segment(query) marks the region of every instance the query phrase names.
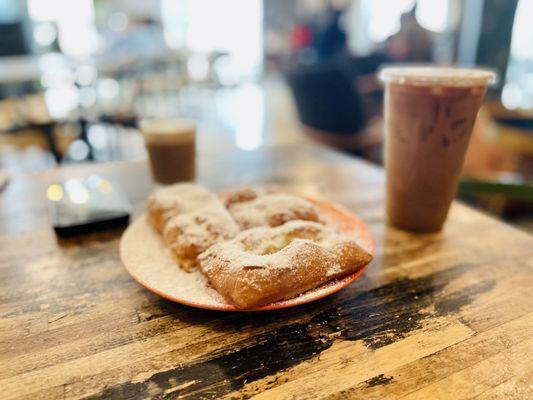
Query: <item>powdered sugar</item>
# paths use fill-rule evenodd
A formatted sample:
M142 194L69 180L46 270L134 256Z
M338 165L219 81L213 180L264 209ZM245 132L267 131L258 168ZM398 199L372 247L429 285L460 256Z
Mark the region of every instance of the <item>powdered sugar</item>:
M219 294L207 284L207 280L199 271L187 272L177 266L176 262L165 245L161 237L149 224L146 216L143 216L128 227L121 240L121 259L131 275L140 283L166 298L177 299L192 305L199 304L209 307L218 307L226 303L220 294Z
M292 269L299 259L305 259L309 256L322 257L322 266L328 266L326 276L334 276L342 271L340 265L335 262L336 256L336 246L352 240L348 237L338 233L333 229L315 222L295 220L275 228L261 227L243 231L232 240L216 244L200 255L200 262L205 273L209 274L212 269L218 267L217 263L223 263L228 270L238 271L244 269L255 269L259 273L267 275L274 269Z
M156 192L150 198L149 206L151 221L154 227L163 234L163 238L176 257L180 262L182 267L187 270L194 268L198 254L219 241L231 239L240 231L238 226L224 206L219 198L200 186L186 183L174 185Z
M169 219L178 214L193 211L197 209L216 205L220 206L220 200L212 193L200 186L189 183L181 183L166 187L155 192L149 197L148 202L149 215L150 221L157 230L162 234L165 224Z
M248 308L296 294L323 283L337 276L349 273L370 261L371 256L352 240L330 228L315 222L295 220L275 228L261 227L244 231L231 240L215 244L199 256L199 267L217 290L241 308Z
M342 270L339 264L334 264L329 268L327 269L326 273L326 277L336 276L340 274L342 271Z
M228 205L228 209L242 229L246 229L263 226L277 226L291 220L301 220L318 221L318 214L315 207L311 203L304 199L290 194L272 193L257 194L256 198L252 198L251 193L242 191L241 201L229 201ZM239 196L230 195L231 199Z
M161 207L166 209L177 208L181 212L185 212L194 210L203 207L219 203L220 202L217 196L201 186L190 183L177 183L179 184L170 185L155 192L150 196L150 200L158 203Z
M186 246L193 245L206 249L217 241L230 239L239 233L239 229L237 225L225 208L220 205L211 205L195 211L177 215L169 220L166 224L164 232L164 236L169 241L174 242L178 245Z

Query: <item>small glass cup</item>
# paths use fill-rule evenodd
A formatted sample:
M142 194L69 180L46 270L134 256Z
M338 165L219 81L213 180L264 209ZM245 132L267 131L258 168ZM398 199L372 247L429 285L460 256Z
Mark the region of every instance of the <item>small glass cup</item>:
M143 134L149 158L152 175L154 180L159 183L168 184L185 181L190 181L195 179L196 169L195 151L196 145L196 125L194 121L186 119L148 119L140 121L140 129Z

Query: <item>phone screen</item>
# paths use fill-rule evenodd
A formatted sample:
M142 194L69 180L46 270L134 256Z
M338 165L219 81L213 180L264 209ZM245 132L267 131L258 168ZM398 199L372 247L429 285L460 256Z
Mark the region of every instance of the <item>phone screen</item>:
M50 219L54 229L58 235L65 236L118 227L128 223L132 208L126 195L119 185L99 176L94 175L81 179L71 179L49 185L46 192Z

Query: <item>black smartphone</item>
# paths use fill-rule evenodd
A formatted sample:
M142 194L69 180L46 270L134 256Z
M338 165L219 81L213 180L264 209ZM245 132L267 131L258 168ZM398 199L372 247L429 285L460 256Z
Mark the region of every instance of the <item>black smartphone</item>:
M58 236L65 237L124 226L128 224L132 208L126 195L119 185L99 176L94 175L81 179L70 179L63 182L54 183L48 186L46 194L50 219L53 228Z

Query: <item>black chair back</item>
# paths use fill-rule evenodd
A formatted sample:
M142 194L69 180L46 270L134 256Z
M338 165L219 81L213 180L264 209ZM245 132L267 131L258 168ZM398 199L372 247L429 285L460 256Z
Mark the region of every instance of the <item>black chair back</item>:
M309 66L298 66L287 72L287 80L294 98L300 121L308 127L341 135L348 135L360 132L365 125L365 116L360 97L343 64L333 61L325 63L319 63Z
M13 23L0 23L0 56L6 56L23 55L28 54L28 49L26 44L25 39L23 28L21 22L17 22Z

